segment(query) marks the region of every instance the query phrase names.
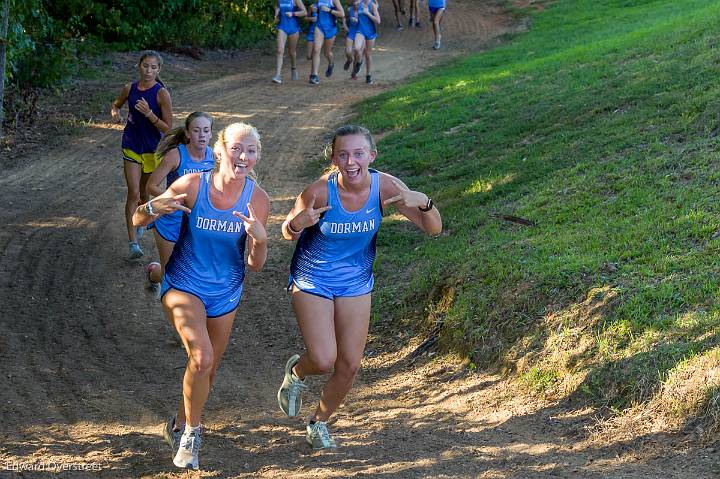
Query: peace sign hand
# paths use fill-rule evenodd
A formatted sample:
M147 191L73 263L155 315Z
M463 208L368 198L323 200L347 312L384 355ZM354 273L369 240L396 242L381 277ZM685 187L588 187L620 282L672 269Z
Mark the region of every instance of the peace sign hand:
M428 202L428 197L424 193L411 190L406 186L392 179L392 183L399 189L399 193L396 195L383 201L383 205L385 206L396 203L403 206L411 208L420 207L425 207Z
M316 197L313 193L312 199L308 202L309 206L303 210L289 221L295 221L294 226L291 226L293 230L300 231L314 225L319 222L321 215L332 207L328 205L320 208L314 208Z
M258 220L255 212L251 204L247 204L249 214L248 217L237 211L232 211L233 215L243 220L246 232L256 243L265 243L267 240L267 233L265 228L261 221Z

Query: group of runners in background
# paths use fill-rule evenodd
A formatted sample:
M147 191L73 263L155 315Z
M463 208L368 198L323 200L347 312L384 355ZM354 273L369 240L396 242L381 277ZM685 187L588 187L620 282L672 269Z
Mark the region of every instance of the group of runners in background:
M159 78L163 58L154 50L142 53L138 65L140 79L125 86L110 108L113 119L122 121L120 111L126 103L129 111L122 139L124 171L128 191L124 209L129 243L128 258L137 259L144 255L137 240L146 227L153 230L161 262L151 262L146 269L148 282L160 297L164 311L180 337L188 357L182 384L182 395L176 413L167 420L162 432L171 449L176 467L199 469L199 450L203 435L201 416L230 335L242 292L245 270L261 271L268 256L267 220L270 208L269 196L259 185L253 168L262 157L261 136L251 124L233 123L221 130L212 146L213 118L205 112L192 112L180 127L173 128L171 97ZM317 408L306 417L306 442L316 450L337 447L326 423L345 398L359 370L369 326L376 238L385 208L392 206L427 234L438 234L442 228L441 216L426 193L411 190L396 177L370 168L378 153L371 135L364 127L349 125L336 129L325 151L331 169L301 191L282 225L282 237L297 243L289 268L288 292L306 350L289 358L276 400L281 410L292 418L300 413L306 376L328 374Z
M320 59L321 54L327 59L327 67L324 73L328 78L333 74L335 67L333 48L338 32L339 22L346 33L344 70L351 70L350 79L356 79L364 63L366 84L372 84L372 54L377 36L377 29L381 21L378 0L347 0L347 12L339 0L316 0L306 7L302 0L279 0L275 9L275 21L277 25L276 71L272 79L273 83L282 84L282 70L286 46L288 51L291 68L291 80L299 80L297 66L297 46L304 27L307 44L307 59L311 61L310 84L316 85L320 83L319 78ZM433 28L434 38L433 49L440 50L442 38L441 25L446 6L446 0L428 0L429 20ZM409 0L409 12L408 27L421 28L418 0ZM392 0L397 30L401 30L404 26L400 18L406 14L403 0ZM304 19L305 25L301 24L300 18Z

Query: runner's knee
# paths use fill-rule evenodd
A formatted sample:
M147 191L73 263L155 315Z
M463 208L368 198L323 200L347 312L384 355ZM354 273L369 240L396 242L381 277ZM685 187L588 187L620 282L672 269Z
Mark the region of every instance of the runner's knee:
M308 358L318 372L323 373L327 373L332 371L334 367L336 359L336 355L329 352L308 352Z

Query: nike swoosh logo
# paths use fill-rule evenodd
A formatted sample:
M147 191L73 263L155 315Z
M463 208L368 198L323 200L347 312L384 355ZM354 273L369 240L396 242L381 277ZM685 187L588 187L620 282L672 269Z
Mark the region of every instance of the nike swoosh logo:
M366 210L366 214L370 214L371 212L375 210L375 208L371 208L373 209L368 209Z

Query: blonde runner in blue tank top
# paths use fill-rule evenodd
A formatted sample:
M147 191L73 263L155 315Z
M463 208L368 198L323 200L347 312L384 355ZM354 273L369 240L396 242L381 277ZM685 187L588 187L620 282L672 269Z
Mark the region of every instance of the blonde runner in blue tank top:
M214 207L211 203L209 193L213 172L202 172L200 176L200 181L196 200L191 212L183 214L180 236L166 267L161 293L162 296L171 288L191 294L199 298L205 305L207 317L219 317L236 309L239 303L245 272L245 260L244 256L247 234L242 220L233 215L233 211L241 212L245 217L249 214L247 205L252 197L255 182L247 176L243 190L237 202L230 208L221 210Z

